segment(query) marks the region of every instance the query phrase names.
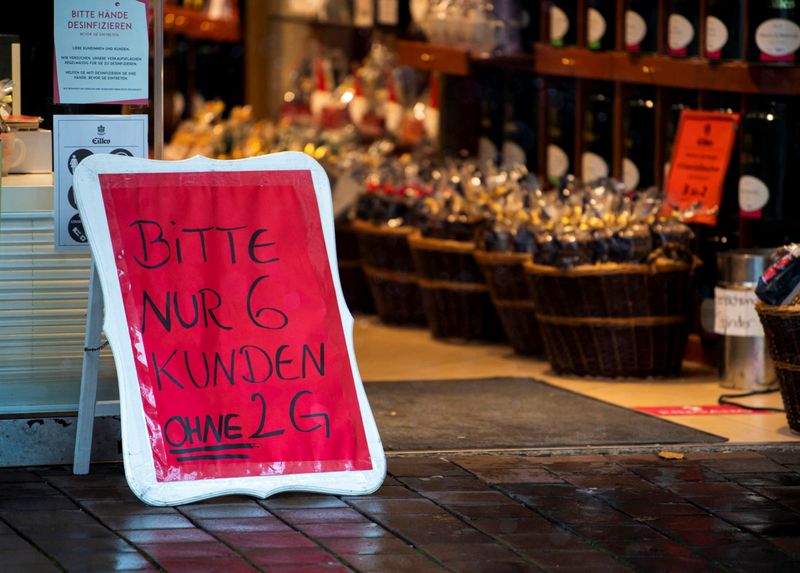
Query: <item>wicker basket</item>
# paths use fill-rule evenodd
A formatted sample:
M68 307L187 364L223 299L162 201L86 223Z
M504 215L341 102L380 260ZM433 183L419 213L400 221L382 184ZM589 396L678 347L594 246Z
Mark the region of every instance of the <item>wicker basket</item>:
M615 378L634 377L673 376L680 372L690 325L691 306L690 289L694 265L660 259L652 264L620 264L610 263L563 270L527 262L524 266L547 356L553 369L558 373Z
M392 324L426 324L421 295L407 238L415 229L406 226L393 228L357 220L353 225L358 240L362 263L378 314L382 321Z
M496 253L478 250L475 254L475 258L483 272L487 282L491 298L502 323L506 335L515 352L525 355L543 355L544 348L538 323L526 280L523 266L530 258L530 254L520 253Z
M418 231L408 237L421 292L428 325L436 338L456 338L474 340L500 341L505 337L500 322L491 300L484 277L474 258L475 247L473 243L423 237Z
M361 263L357 237L350 222L336 223L335 232L339 273L344 297L351 312L373 313L375 308L366 278Z
M764 328L766 340L780 386L783 401L789 427L796 432L800 432L800 306L772 306L757 302L756 308Z

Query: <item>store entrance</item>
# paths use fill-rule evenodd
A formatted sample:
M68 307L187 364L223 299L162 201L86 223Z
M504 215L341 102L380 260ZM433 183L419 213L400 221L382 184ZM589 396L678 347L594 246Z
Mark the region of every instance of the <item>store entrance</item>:
M166 2L166 160L199 155L229 160L282 151L304 151L322 164L332 183L339 275L345 299L355 319L355 354L389 451L517 450L603 448L658 444L735 444L799 441L782 412L755 409L784 407L778 392L743 398L740 407L718 404L720 396L769 387L758 376L734 389L720 375L725 339L715 332L714 289L753 288L753 275L724 275L716 257L735 248L771 249L800 238L791 185L796 154L788 138L798 114L796 103L788 95L796 69L787 62L764 61L754 38L736 38L718 54L704 53L697 40L686 47L696 58L674 53L655 36L642 39L635 57L626 53L624 16L604 4L606 28L596 41L577 35L597 21L569 11L567 30L551 30L544 1L529 11L522 2L474 3L469 21L433 2L421 16L415 2L382 2L376 12L353 13L329 1L319 12L295 3L253 1L212 3L226 10L209 11L210 3ZM52 438L77 408L90 257L54 252L51 173L4 176L0 198L0 363L1 416L15 427L12 442L25 434L28 420L41 416ZM714 225L682 224L688 213L661 218L672 152L682 112L689 109L739 114L741 123ZM152 108L115 105L80 108L52 105L52 34L17 12L0 23L2 34L19 34L23 48L24 113L43 117L42 128L51 126L53 113L152 113ZM99 398L112 402L117 396L112 355L103 349ZM732 30L767 17L757 10L752 16L722 14ZM104 448L110 458L116 457L118 422L111 418ZM667 2L641 19L669 22ZM752 349L745 341L732 355Z

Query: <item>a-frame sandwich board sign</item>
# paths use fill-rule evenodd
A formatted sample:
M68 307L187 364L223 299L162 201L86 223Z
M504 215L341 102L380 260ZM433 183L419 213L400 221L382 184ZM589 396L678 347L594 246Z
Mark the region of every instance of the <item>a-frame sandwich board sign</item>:
M176 163L97 154L83 161L75 173L75 193L98 272L105 303L104 331L113 351L119 382L124 467L129 484L137 497L152 505L176 505L219 495L242 494L264 497L279 492L296 490L342 494L366 494L378 489L385 475L385 456L355 360L352 335L353 319L344 303L336 262L330 183L321 165L302 153L282 153L237 161L218 161L199 157Z

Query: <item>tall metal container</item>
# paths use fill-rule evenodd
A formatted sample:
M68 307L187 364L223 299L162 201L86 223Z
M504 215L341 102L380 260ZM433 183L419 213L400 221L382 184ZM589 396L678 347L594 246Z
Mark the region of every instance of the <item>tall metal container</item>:
M774 368L766 346L763 330L755 308L755 288L759 278L769 264L770 250L732 250L717 254L719 274L715 297L715 331L724 336L724 350L721 366L721 387L745 390L757 390L772 383L775 378Z

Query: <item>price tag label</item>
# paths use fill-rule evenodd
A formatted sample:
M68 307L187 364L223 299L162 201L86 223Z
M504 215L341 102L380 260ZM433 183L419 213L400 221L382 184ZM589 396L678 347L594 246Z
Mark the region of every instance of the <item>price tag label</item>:
M715 333L727 336L752 337L764 337L764 331L755 308L757 298L754 291L738 290L715 287Z
M667 187L668 202L671 207L683 211L694 207L697 213L688 220L692 222L710 225L715 225L722 198L723 187L736 138L736 133L740 119L739 114L687 110L682 112L672 157Z

